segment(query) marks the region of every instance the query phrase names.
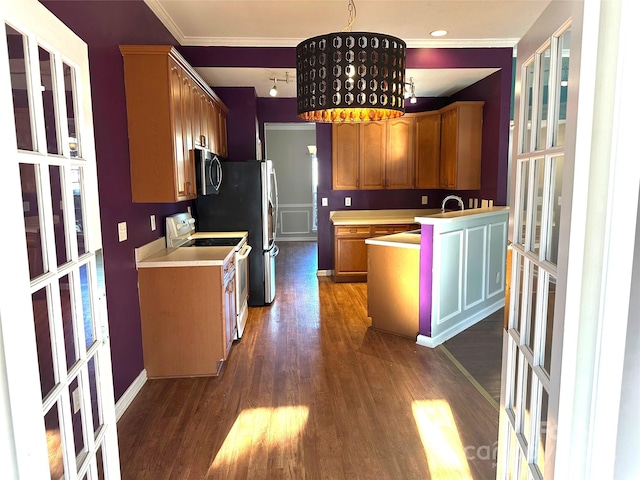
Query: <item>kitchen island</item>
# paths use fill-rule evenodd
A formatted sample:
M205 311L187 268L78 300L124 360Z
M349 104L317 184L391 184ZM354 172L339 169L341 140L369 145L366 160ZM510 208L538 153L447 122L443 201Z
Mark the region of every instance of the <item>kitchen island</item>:
M505 272L508 213L508 207L493 207L431 214L414 218L420 225L419 232L384 236L365 240L369 250L369 277L368 281L369 311L373 328L415 338L418 344L435 347L504 306L505 292ZM419 253L415 251L419 242Z
M416 218L441 212L440 210L432 209L387 209L385 210L343 210L330 212L330 219L334 226L334 268L333 277L335 282L367 282L367 246L364 241L368 238L398 233L419 228Z

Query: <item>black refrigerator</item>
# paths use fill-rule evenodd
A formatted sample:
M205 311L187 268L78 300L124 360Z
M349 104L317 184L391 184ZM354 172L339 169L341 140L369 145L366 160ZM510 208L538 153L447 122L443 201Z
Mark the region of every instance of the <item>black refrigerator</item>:
M248 231L248 242L252 249L249 255L249 306L258 306L271 304L275 298L276 289L275 274L275 258L278 253L278 248L275 241L278 202L276 173L270 160L253 160L240 162L222 161L222 181L217 194L198 196L195 203L196 231Z

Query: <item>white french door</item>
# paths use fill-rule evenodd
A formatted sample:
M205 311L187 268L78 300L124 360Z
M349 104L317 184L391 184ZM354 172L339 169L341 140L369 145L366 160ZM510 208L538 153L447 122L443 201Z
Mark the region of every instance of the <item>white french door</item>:
M120 479L109 340L108 336L94 140L92 119L87 45L35 0L19 0L0 3L3 33L0 43L0 114L4 128L0 150L0 187L3 209L2 248L0 252L3 288L0 295L0 398L6 400L0 421L4 427L0 442L5 478Z
M511 283L508 327L504 337L498 473L499 479L534 479L553 478L558 390L562 344L563 317L556 314L556 292L559 280L558 265L561 236L560 228L568 193L563 191L566 152L573 149L567 142L567 111L570 91L571 39L572 29L571 18L557 17L550 21L540 21L527 41L519 43L516 77L516 108L513 163L511 226L510 239L512 243Z

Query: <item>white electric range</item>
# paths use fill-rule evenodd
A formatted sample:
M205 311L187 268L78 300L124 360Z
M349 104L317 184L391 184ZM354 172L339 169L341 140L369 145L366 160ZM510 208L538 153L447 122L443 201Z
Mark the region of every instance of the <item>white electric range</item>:
M248 257L252 247L247 243L248 232L244 231L222 232L195 232L195 220L190 213L179 213L166 217L166 248L210 247L215 246L226 246L233 247L235 252L235 280L237 325L236 332L236 339L240 339L243 334L248 315L248 295L249 291L248 278Z

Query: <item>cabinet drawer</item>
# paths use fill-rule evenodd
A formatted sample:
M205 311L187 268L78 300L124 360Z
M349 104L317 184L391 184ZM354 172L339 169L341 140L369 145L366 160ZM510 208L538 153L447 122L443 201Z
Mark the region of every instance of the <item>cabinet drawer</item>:
M381 225L373 226L373 235L383 235L399 233L406 232L406 231L416 229L416 224L401 224L397 225Z
M337 226L335 231L336 235L355 235L370 234L371 230L369 226Z

